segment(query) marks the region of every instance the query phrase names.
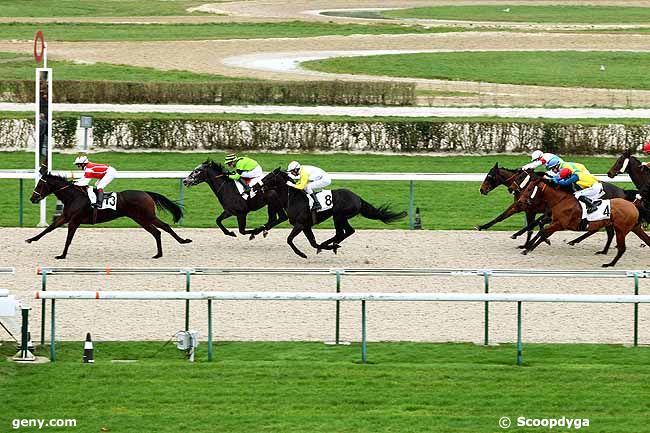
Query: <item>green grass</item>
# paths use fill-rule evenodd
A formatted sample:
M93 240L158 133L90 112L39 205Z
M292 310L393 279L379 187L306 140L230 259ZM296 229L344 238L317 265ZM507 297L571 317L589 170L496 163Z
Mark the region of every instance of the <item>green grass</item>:
M332 73L345 73L432 79L461 80L516 84L570 87L633 89L650 89L650 82L646 79L650 72L650 53L597 51L593 52L562 51L556 52L536 51L532 52L511 51L513 52L478 52L430 53L334 58L301 63L305 68ZM600 65L605 65L606 71L600 71Z
M1 0L0 5L2 17L100 17L123 16L127 17L134 16L162 16L191 15L185 9L206 3L198 0L149 0L145 1L133 0L86 0L82 1L76 0ZM217 0L210 3L219 3L223 0ZM198 14L203 15L203 13L193 13Z
M504 5L474 6L447 6L427 7L386 11L381 11L380 15L389 18L406 18L483 21L524 22L549 23L582 23L593 24L614 23L618 24L633 23L645 23L650 22L650 7L593 6L572 6L566 5L534 6L514 5L502 4ZM504 12L507 8L510 12Z
M193 24L112 24L90 23L45 23L37 25L48 41L156 41L238 39L300 38L333 35L345 36L359 34L381 35L386 34L417 34L468 31L467 29L438 27L427 28L419 26L413 26L389 24L377 24L365 25L324 23L294 21L279 23L215 23ZM33 40L35 31L34 24L18 23L0 23L0 40L20 39Z
M623 433L647 431L647 378L650 373L650 351L646 348L627 348L604 345L524 345L524 367L514 366L516 349L510 344L490 348L465 344L369 343L368 364L360 365L360 344L334 347L316 343L216 343L214 363L206 363L206 343L200 344L195 364L183 360L172 344L161 350L162 343L118 343L95 341L95 365L81 364L82 342L57 343L57 362L43 365L16 365L4 359L15 351L7 345L0 347L0 389L4 390L0 421L4 431L11 431L12 419L51 418L77 419L76 428L56 428L56 432L152 432L163 433L219 431L228 432L418 432L485 433L502 431L497 424L500 417L554 418L589 419L591 433ZM514 427L507 432L539 432L552 430ZM138 359L130 364L111 363L111 359ZM34 432L38 430L22 428L18 431Z
M162 82L173 82L182 83L195 82L232 81L244 80L243 78L231 77L213 74L205 74L174 70L162 70L153 68L103 63L87 64L81 64L68 61L49 61L47 65L55 70L56 80L88 80L95 81L99 79L106 81ZM34 60L17 60L9 62L0 62L0 80L34 80Z
M330 172L444 172L476 173L487 172L497 160L503 166L513 168L521 166L530 159L525 155L453 156L439 157L394 155L249 153L267 170L280 166L285 167L290 160L297 159L304 163L316 165ZM485 223L503 211L513 200L504 188L499 188L486 197L478 193L480 182L414 182L415 206L420 207L424 229L470 229L477 224ZM223 153L128 153L107 152L94 154L92 159L113 165L119 170L152 170L189 171L209 157L222 162ZM349 188L374 205L389 202L398 210L408 210L409 182L351 181L335 181L331 188ZM209 187L204 184L183 191L186 214L183 227L215 227L215 219L221 208ZM179 181L172 179L116 179L111 184L109 190L139 189L159 192L173 199L180 199ZM17 226L19 219L19 182L15 180L0 180L0 209L6 210L0 214L0 226ZM29 152L1 152L0 157L0 169L29 169L33 164L33 154ZM565 160L582 162L594 173L605 173L615 161L615 157L602 158L565 155ZM24 226L34 227L38 220L38 207L28 201L32 189L31 182L25 181L24 194ZM356 217L352 224L355 228L408 228L408 219L388 226L378 222ZM73 170L73 154L53 154L54 169ZM515 230L521 227L523 217L516 216L495 226L493 230ZM248 216L249 226L256 226L266 221L266 210L261 210ZM101 227L138 227L127 219L119 219ZM237 225L233 218L225 221L230 228ZM333 223L329 220L319 227L331 228ZM47 200L52 213L55 200Z

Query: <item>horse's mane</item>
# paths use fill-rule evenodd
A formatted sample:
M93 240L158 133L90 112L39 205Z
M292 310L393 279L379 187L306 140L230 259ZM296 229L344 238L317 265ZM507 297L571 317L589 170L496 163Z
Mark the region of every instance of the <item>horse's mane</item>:
M204 164L217 171L220 173L224 172L224 168L223 165L211 159L207 159L203 164Z
M73 181L69 180L63 176L59 175L51 174L53 173L48 173L47 175L52 178L59 180L67 184L73 183Z

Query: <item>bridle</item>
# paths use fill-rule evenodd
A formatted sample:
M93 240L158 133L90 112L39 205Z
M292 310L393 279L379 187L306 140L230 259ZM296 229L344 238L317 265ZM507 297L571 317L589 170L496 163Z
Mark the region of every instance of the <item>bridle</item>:
M40 197L44 197L45 196L36 190L40 184L40 182L45 182L43 183L48 184L47 180L44 180L44 176L41 176L38 182L33 191L33 195L34 193ZM73 185L74 184L67 184L48 194L56 194L56 193L65 189Z

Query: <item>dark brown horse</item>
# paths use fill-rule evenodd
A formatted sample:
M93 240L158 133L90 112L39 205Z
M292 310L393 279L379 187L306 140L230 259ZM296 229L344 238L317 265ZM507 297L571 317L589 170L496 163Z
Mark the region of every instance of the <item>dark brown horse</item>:
M650 168L642 164L641 161L632 155L630 150L628 149L621 155L607 172L608 177L613 178L621 173L628 173L632 181L638 189L644 200L650 199Z
M95 210L91 208L89 199L85 187L80 187L62 177L49 174L46 169L41 169L41 177L30 199L32 203L37 203L50 194L54 194L64 205L63 214L57 217L53 223L36 236L26 240L27 243L38 241L46 234L67 223L68 231L65 246L63 252L57 259L64 259L76 231L81 224L95 224L109 221L125 216L130 218L139 224L155 238L157 247L157 253L153 258L162 257L161 232L157 229L162 229L168 233L181 244L190 243L191 239L184 239L178 236L168 224L157 218L156 213L156 208L162 208L172 213L174 222L178 222L183 216L182 209L176 204L167 198L157 193L131 190L124 191L117 193L116 210L109 209Z
M537 178L541 175L534 172L529 173L520 169L511 170L506 168L500 167L495 163L486 176L479 189L482 195L486 195L491 191L501 185L506 186L509 192L514 195L514 201L507 209L494 219L484 224L475 226L476 231L486 230L495 224L504 220L515 214L523 211L517 199L521 191L531 179ZM528 245L532 235L532 230L536 225L543 226L546 208L530 208L525 211L526 224L524 228L513 235L513 239L526 232L527 234L526 242L518 248L524 248ZM535 215L542 213L541 218L535 219Z
M616 247L618 251L612 262L601 265L605 267L614 266L626 250L625 241L627 235L631 230L650 247L650 238L641 227L642 223L650 221L650 211L622 198L613 198L610 202L610 218L602 221L588 222L585 226L582 220L582 208L571 192L566 191L557 186L553 186L543 179L539 179L532 182L525 188L518 199L523 207L538 206L541 201L551 208L552 222L548 227L542 229L538 235L533 239L531 247L523 252L525 254L535 249L543 239L547 238L557 231L568 230L594 232L607 227L613 227L613 233L609 229L608 234L607 249L615 233L617 243Z

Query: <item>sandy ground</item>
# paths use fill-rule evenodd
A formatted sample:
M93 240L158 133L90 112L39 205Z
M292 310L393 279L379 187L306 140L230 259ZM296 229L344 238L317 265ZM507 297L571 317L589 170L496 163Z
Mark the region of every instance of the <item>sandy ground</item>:
M325 79L366 80L384 79L416 82L419 89L475 93L464 97L421 97L418 102L424 105L534 105L555 104L569 106L633 106L650 105L650 91L638 91L503 85L459 81L421 80L336 74L317 74L294 70L271 70L267 67L256 67L257 59L275 58L280 63L299 52L306 56L315 51L422 50L547 50L551 49L600 50L647 50L650 45L650 35L634 34L608 34L473 32L421 35L363 35L318 37L314 38L151 42L50 42L49 47L49 58L86 62L102 62L159 68L164 70L179 69L197 72L280 80L321 80ZM214 8L227 16L203 17L166 17L155 20L140 17L129 19L78 19L58 18L54 21L197 22L253 22L297 19L310 21L365 22L370 20L325 17L314 14L314 10L327 9L385 7L405 7L452 3L448 1L413 1L401 0L307 1L265 0L221 3L213 4ZM32 43L25 41L1 41L0 51L32 52ZM568 4L631 5L650 6L650 1L581 1ZM19 19L6 18L1 21L38 21L34 19ZM525 4L550 4L553 2L514 2ZM453 2L453 4L469 4L478 2Z
M40 303L33 299L34 291L40 289L40 277L35 274L37 266L127 266L131 267L190 266L234 267L239 266L272 267L394 267L596 269L606 260L593 254L604 242L602 233L574 248L564 243L573 233L557 234L552 247L544 246L528 257L520 254L505 232L364 230L347 240L338 255L326 254L315 255L303 237L296 243L310 256L306 261L295 256L285 243L286 230L274 230L267 239L248 240L227 238L214 229L179 229L180 235L192 237L194 243L180 246L167 236L163 237L165 256L159 260L150 260L155 251L154 241L145 231L134 229L80 229L65 262L53 259L63 248L65 230L58 230L34 244L26 245L24 239L36 233L37 229L0 229L0 242L4 247L0 266L16 266L16 276L2 276L1 287L7 288L32 307L32 329L37 339L41 312ZM90 331L97 340L166 340L184 325L183 301L58 301L57 306L57 336L62 339L81 340ZM326 341L333 339L335 306L333 302L259 301L231 301L215 303L215 340L303 340ZM483 305L479 303L376 303L368 305L368 337L370 341L410 340L415 341L483 341ZM633 307L628 305L524 304L524 339L528 342L580 342L629 343L632 338ZM483 292L482 277L361 277L343 276L342 291L395 292ZM193 290L254 291L335 291L334 276L273 276L214 276L194 277ZM632 279L531 279L493 278L491 285L492 292L531 293L632 294L634 285ZM184 290L184 277L180 276L51 276L48 283L49 290ZM515 341L516 337L516 306L512 304L493 304L490 308L490 334L493 342ZM360 339L360 304L349 302L342 305L341 338L352 342ZM619 265L619 269L642 269L647 267L650 250L640 247L636 237L629 237L627 251ZM190 326L199 330L203 339L207 336L207 308L205 302L194 302ZM650 344L650 308L642 305L640 309L640 341ZM324 239L330 231L317 231L317 239ZM648 293L648 284L641 280L641 293Z

